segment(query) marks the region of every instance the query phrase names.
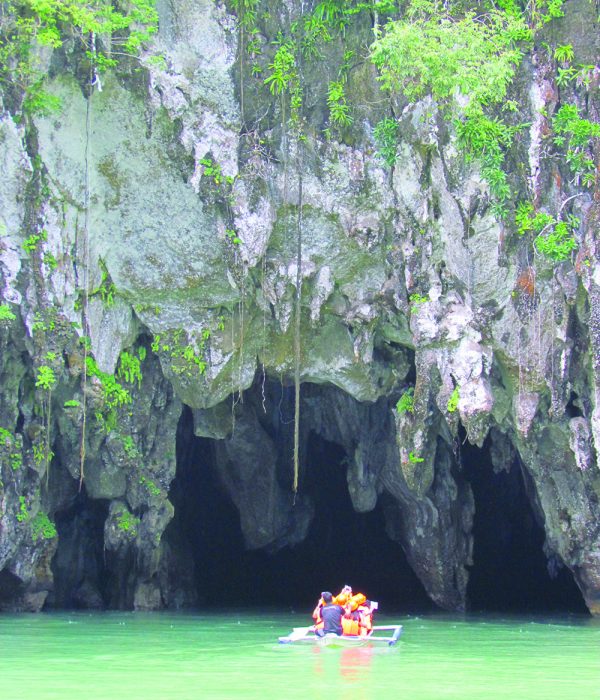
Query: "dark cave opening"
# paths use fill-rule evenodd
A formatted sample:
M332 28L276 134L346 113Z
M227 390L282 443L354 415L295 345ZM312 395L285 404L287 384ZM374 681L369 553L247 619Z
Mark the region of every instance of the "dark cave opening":
M310 466L301 483L301 490L315 502L315 514L305 541L274 552L245 550L237 509L219 484L213 439L194 437L192 411L184 409L178 432L178 465L170 496L175 508L175 516L167 534L171 539L183 536L192 555L199 605L203 607L229 607L266 606L311 611L321 590L340 588L347 583L379 602L382 611L425 611L434 609L420 582L408 564L401 547L386 536L382 498L370 513L357 513L353 509L346 481L345 453L341 447L325 440L313 433L309 434L305 463Z
M528 496L524 473L517 457L507 470L494 471L489 451L490 437L481 449L465 442L461 450L462 464L473 491L475 502L475 513L473 526L474 544L473 560L467 592L470 609L474 612L556 613L588 613L583 598L568 568L558 564L555 560L548 561L543 549L545 533L536 517Z
M54 586L46 601L45 607L63 609L94 608L99 609L116 604L109 599L110 577L109 570L106 564L106 554L103 547L104 537L104 524L108 511L108 501L90 499L87 495L84 487L68 508L56 512L54 519L58 534L58 547L52 561L52 569L54 577Z

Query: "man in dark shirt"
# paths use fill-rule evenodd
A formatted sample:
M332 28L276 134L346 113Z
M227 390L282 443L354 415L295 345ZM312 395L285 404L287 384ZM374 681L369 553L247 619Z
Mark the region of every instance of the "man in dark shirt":
M343 633L341 621L342 617L346 615L346 610L341 606L332 602L333 597L331 592L326 591L321 593L321 597L324 603L320 608L320 616L324 624L323 629L315 631L319 637L329 633L340 635Z

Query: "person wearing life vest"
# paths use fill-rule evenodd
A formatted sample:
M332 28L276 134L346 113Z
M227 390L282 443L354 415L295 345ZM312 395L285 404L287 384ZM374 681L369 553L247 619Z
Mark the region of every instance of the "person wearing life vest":
M315 630L315 635L320 636L332 633L341 636L343 632L342 621L346 616L350 615L350 610L349 606L345 608L334 601L331 592L326 591L321 593L321 599L312 615L316 623Z
M373 615L375 607L371 601L365 600L363 604L359 606L357 610L359 614L359 630L358 634L365 637L370 635L373 630Z

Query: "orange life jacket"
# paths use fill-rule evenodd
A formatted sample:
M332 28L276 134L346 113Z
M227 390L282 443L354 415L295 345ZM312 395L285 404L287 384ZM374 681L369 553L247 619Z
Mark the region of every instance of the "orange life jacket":
M342 618L342 623L343 635L349 635L358 636L360 629L360 624L359 615L353 612L352 617L348 618Z
M359 632L360 636L367 636L372 633L373 625L373 612L368 607L364 607L359 610L360 619L359 617Z

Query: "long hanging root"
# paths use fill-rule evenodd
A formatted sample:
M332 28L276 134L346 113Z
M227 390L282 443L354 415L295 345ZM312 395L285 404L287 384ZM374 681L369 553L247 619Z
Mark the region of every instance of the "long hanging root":
M303 194L302 167L300 155L301 144L298 142L298 153L299 201L297 223L297 255L296 286L295 330L294 341L294 358L295 362L294 373L295 395L294 434L294 477L293 484L294 502L298 490L299 472L299 449L300 427L300 352L301 346L300 342L301 322L301 297L302 275L301 271L302 259L302 198Z

